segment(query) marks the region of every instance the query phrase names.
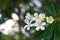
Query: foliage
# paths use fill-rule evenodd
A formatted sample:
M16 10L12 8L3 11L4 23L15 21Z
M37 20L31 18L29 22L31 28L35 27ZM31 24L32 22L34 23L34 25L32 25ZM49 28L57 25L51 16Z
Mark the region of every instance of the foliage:
M20 40L43 40L41 39L46 40L60 40L60 6L59 4L58 6L56 1L59 1L60 2L59 0L55 0L51 1L53 0L49 0L47 1L43 0L42 3L44 3L42 9L41 8L42 12L44 12L48 15L49 15L53 16L55 20L54 23L53 23L48 26L47 26L45 31L41 31L41 30L37 32L36 32L33 34L32 35L30 38L23 39L23 35L24 34L20 33L19 34L21 38ZM1 19L0 17L0 24L6 21L5 19L4 21L5 17L12 18L10 17L12 12L13 12L15 7L18 7L18 5L20 2L26 4L30 1L28 0L0 0L0 7L2 15L3 15ZM13 37L9 37L4 35L0 33L0 40L14 40L14 38ZM32 11L30 12L34 13L34 10L33 12L32 7L30 7L29 12ZM40 11L39 9L38 14Z

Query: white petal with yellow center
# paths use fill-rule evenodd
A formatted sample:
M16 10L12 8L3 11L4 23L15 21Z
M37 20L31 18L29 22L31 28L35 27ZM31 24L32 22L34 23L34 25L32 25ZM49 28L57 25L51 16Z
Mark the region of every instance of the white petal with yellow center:
M39 22L38 22L33 25L36 27L36 31L40 30L38 29L45 30L45 27L44 27L46 24L46 22L41 22L43 23Z
M38 16L36 16L36 20L39 20L41 18Z
M38 27L41 28L42 26L42 24L40 23L38 23Z
M46 17L47 23L53 23L54 20L52 16L48 17Z
M47 16L43 13L40 13L39 16L41 19L45 19L46 17Z
M34 16L36 22L41 21L42 21L42 20L38 14L39 13L35 13Z
M38 13L34 13L35 18L37 15L38 17Z

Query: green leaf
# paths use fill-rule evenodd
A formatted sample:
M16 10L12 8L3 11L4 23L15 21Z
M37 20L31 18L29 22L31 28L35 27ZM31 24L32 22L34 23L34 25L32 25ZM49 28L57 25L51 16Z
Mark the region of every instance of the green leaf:
M0 9L4 9L8 6L9 2L9 0L0 0L1 5L0 3Z
M60 22L57 22L54 30L54 40L60 40Z
M42 30L38 31L33 35L34 39L34 40L37 39L35 40L40 40L41 38L40 39L41 35L45 32L44 31L40 31Z
M51 8L47 6L44 7L44 8L46 12L53 16L54 16L52 10L51 12Z
M10 40L12 39L8 36L1 34L0 36L1 40Z
M0 0L0 9L1 9L3 10L7 8L15 2L17 0Z
M54 17L56 17L57 14L59 9L58 8L56 4L55 3L51 3L49 4L44 7L44 9L45 11Z
M10 0L7 7L1 10L2 15L8 18L11 18L11 13L14 12L14 8L18 5L18 1L16 0L11 0L13 1Z
M50 40L53 34L54 27L53 23L52 25L49 25L45 32L46 33L44 33L42 38L45 40Z

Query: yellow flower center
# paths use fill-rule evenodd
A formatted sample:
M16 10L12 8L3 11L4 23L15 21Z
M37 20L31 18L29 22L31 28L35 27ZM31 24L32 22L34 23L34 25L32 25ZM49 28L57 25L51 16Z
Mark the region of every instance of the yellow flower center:
M46 16L41 16L42 19L46 18L44 17Z
M38 27L42 27L42 24L40 23L38 23Z
M39 20L41 18L38 16L37 15L36 20Z
M51 22L53 20L50 18L48 18L48 22Z

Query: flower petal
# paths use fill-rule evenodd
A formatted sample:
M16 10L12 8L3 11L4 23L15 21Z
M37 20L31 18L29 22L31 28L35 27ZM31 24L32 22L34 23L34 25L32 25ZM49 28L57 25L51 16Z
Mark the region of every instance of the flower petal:
M42 22L42 25L46 25L46 22Z
M26 19L23 21L27 24L29 24L29 20L27 19Z
M38 17L38 13L34 13L35 18L37 15Z
M27 27L27 30L30 30L30 27Z
M30 22L31 23L33 21L35 21L35 17L33 17Z
M40 28L38 27L36 27L36 31L39 31Z
M42 20L43 19L47 16L43 13L40 13L39 16Z
M45 27L41 27L41 30L45 30Z
M32 25L36 26L39 24L35 23Z
M19 20L19 18L17 14L16 13L12 13L11 17L13 17L11 18L17 21Z
M31 20L32 19L32 15L29 13L27 13L25 17L26 19Z
M24 28L25 29L29 26L27 25L25 25Z
M40 20L36 20L36 23L41 23L42 22L41 18Z
M35 24L31 24L31 27L35 26L33 25Z
M47 23L53 23L54 20L52 16L48 17L46 17Z

